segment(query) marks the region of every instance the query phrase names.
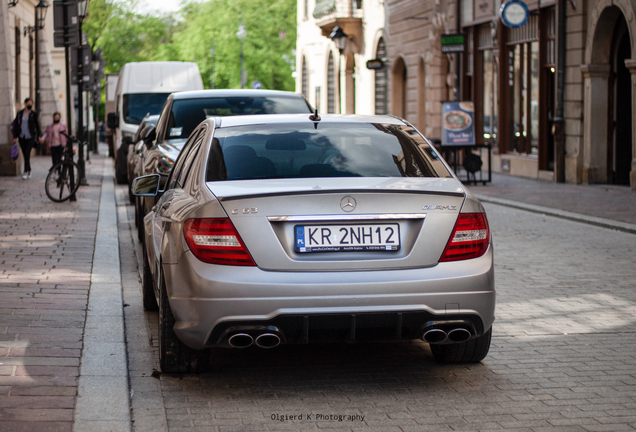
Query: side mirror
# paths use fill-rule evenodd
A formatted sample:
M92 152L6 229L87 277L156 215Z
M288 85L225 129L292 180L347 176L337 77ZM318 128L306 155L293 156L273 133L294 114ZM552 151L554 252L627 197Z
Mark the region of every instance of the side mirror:
M133 138L129 136L124 136L122 139L122 145L124 146L128 146L132 144L133 144Z
M112 130L116 129L119 125L119 118L116 113L112 112L107 114L107 127Z
M156 130L155 126L150 126L150 128L145 128L142 135L142 139L147 148L153 147L152 146L153 142L156 138Z
M162 192L159 189L161 177L159 174L153 174L149 175L136 178L133 182L132 189L133 195L137 196L141 196L154 197L158 195Z

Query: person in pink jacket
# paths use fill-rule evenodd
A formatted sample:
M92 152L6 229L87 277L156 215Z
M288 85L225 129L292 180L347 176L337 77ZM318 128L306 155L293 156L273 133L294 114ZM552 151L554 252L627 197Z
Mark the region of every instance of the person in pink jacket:
M47 126L43 138L50 149L52 157L53 166L57 163L61 161L64 148L67 142L67 137L60 133L61 132L68 133L67 125L61 122L61 115L58 111L53 114L53 122Z

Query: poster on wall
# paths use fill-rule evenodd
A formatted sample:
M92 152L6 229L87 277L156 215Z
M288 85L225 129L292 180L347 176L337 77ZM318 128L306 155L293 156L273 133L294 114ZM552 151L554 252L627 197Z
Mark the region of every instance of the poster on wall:
M451 102L443 102L442 117L442 145L475 145L474 110L474 105L473 101L455 101Z

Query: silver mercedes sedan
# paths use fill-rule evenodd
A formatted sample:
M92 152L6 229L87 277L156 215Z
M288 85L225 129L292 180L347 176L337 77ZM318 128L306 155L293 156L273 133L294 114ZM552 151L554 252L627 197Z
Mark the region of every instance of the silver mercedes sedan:
M190 372L200 368L208 347L246 348L253 345L267 349L283 344L413 340L420 339L430 344L435 360L441 363L469 363L482 361L489 351L495 304L493 250L486 214L481 204L456 178L428 140L404 120L387 116L314 115L281 115L208 118L193 131L178 158L162 192L158 174L136 178L133 191L139 196L161 196L153 210L145 217L143 297L145 309L159 309L160 366L165 373Z

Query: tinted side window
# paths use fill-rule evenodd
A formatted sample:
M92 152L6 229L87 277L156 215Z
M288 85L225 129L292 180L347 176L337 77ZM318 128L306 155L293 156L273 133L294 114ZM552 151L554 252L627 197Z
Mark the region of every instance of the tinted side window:
M169 114L172 101L170 97L164 105L161 112L160 117L157 123L156 130L157 128L157 141L159 142L164 140L164 132L165 127L164 126L166 122L167 115Z
M205 127L201 127L198 132L198 134L195 139L191 146L191 149L185 159L183 167L178 176L177 181L182 187L190 177L190 176L194 174L193 166L198 154L200 153L201 145L205 136L207 128Z
M178 181L181 179L181 174L188 159L188 155L193 152L195 146L194 145L204 129L204 127L194 132L184 146L183 150L180 153L171 172L170 177L167 184L168 185L167 189L181 188L184 185Z

